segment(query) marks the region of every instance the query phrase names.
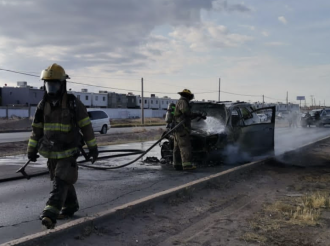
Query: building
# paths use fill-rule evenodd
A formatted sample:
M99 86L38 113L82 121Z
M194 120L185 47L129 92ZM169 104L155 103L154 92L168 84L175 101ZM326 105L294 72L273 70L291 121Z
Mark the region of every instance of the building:
M11 106L9 105L18 106L36 106L42 99L44 95L44 90L42 89L35 88L27 85L27 82L23 81L24 82L17 82L17 87L8 87L6 86L2 87L1 94L1 98L2 106Z
M88 90L86 89L81 89L81 92L70 91L69 93L71 93L77 97L84 105L88 108L92 106L92 93L88 92Z
M108 93L108 108L127 108L128 106L128 98L126 94L120 94L113 92L109 92L109 93L106 91L100 91L100 93L103 92Z
M255 102L251 104L257 109L265 107L275 106L277 112L290 111L300 111L300 109L299 104L289 103L287 104L279 102L277 103L269 103Z
M75 95L87 108L93 107L100 108L141 108L142 100L141 95L134 95L133 93L123 94L113 92L103 91L99 91L99 93L94 93L90 92L86 89L81 89L81 92L73 91L69 90L68 93ZM23 81L24 82L17 82L17 87L6 87L0 88L2 103L3 106L9 105L24 106L36 106L42 99L44 95L44 89L33 88L27 85L27 82ZM166 96L162 98L157 97L155 94L151 94L150 97L144 97L144 108L157 110L161 109L165 110L171 102L176 105L177 99L172 99Z
M91 105L92 107L101 108L107 108L108 106L108 93L93 93L91 94L92 100Z

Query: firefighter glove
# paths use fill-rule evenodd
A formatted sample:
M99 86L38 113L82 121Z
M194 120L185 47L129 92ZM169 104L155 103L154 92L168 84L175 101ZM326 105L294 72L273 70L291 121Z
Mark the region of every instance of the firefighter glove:
M92 164L95 162L98 156L99 152L98 153L98 149L97 147L95 148L90 149L88 155L88 159L92 158Z
M28 159L33 162L36 162L37 160L38 157L39 159L39 155L37 155L37 152L28 152Z

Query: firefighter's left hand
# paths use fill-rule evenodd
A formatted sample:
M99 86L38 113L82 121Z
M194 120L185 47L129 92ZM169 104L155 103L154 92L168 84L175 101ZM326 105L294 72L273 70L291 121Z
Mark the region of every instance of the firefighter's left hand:
M98 153L98 148L96 147L91 149L90 148L88 155L88 159L92 158L92 164L95 162L98 156L99 152Z

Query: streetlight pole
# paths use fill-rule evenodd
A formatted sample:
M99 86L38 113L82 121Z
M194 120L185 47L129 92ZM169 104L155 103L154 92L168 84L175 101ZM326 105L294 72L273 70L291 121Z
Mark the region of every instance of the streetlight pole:
M221 82L221 78L219 78L219 84L218 97L218 101L220 101L220 88Z
M144 125L144 98L143 91L144 93L143 84L143 78L141 78L141 124Z

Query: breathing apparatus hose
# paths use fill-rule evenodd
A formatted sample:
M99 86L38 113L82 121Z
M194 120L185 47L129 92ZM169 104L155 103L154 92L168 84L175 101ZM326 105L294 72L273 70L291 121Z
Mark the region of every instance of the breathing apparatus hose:
M101 167L93 165L90 165L82 164L88 162L91 160L87 160L79 161L77 162L79 166L96 169L101 170L106 170L117 169L125 167L130 165L134 163L144 156L146 154L152 149L160 142L171 133L177 129L179 127L186 121L184 120L183 120L177 124L174 128L167 132L157 141L150 147L139 156L135 159L125 164L119 165L120 166L106 167ZM97 160L123 156L138 154L137 153L142 150L132 150L130 151L134 153L126 154L121 154L109 156L106 156L97 158ZM109 150L111 151L106 150L104 151L100 151L100 153L105 152L129 152L129 150L122 150L124 151L118 150Z

